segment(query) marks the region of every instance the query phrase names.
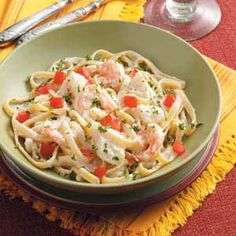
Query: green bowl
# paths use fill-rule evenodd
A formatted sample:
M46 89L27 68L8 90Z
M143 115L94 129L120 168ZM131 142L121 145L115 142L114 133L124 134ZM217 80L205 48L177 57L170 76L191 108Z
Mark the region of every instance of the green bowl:
M27 43L17 48L0 66L0 102L4 102L8 97L24 95L27 91L25 80L32 72L45 69L54 61L59 58L69 56L84 56L91 53L97 49L103 48L112 52L117 52L130 49L136 51L149 59L156 64L158 68L164 72L179 77L187 82L186 92L197 113L198 121L205 124L200 128L190 137L185 140L187 152L185 155L177 158L171 163L150 176L129 183L100 185L96 184L82 183L64 179L49 170L42 171L31 165L21 153L16 149L12 138L9 118L1 108L0 113L0 146L4 152L8 154L12 161L29 174L45 182L61 188L80 192L99 193L110 193L130 191L152 184L174 174L189 163L207 144L215 131L219 121L221 105L221 96L219 84L213 71L200 53L191 46L179 38L163 30L143 24L118 21L92 21L68 25L46 33Z

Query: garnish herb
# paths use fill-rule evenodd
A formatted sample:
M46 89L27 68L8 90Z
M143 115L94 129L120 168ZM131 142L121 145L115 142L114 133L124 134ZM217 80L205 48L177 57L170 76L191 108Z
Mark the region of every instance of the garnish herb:
M97 97L93 99L91 106L94 107L100 107L101 104L100 103Z
M86 55L85 60L86 58L86 62L87 61L93 60L92 59L90 55Z
M98 148L94 145L92 145L92 149L95 153L96 152Z
M175 139L175 137L173 136L167 136L164 142L164 145L170 144L171 145L174 143Z
M158 107L154 106L152 106L152 111L153 115L158 115L159 113Z
M163 95L172 94L174 94L174 91L171 89L163 89L162 91Z
M134 122L131 127L132 127L135 132L137 132L141 129L140 128L137 122Z
M77 176L76 172L72 170L70 174L69 173L69 178L70 180L74 180L75 181L76 180L76 176Z
M26 82L29 83L30 81L31 75L29 75L28 77L27 75Z
M129 173L133 173L136 169L138 166L138 161L137 163L136 159L132 165L128 165L128 167Z
M119 161L119 157L117 156L113 156L112 159L113 160Z
M152 88L154 87L154 84L150 81L148 81L149 86Z
M85 140L86 142L91 140L93 138L91 136L85 135Z
M184 130L185 128L185 127L184 123L180 123L178 126L180 130Z
M124 174L125 178L128 179L129 177L129 173L128 169L125 169Z
M198 123L196 126L196 128L198 128L204 124L202 123Z
M73 155L71 158L72 160L76 160L75 156Z
M86 126L87 128L91 128L92 124L90 123L89 122Z
M80 90L81 92L79 84L77 90L79 94Z
M56 69L56 71L65 69L66 67L65 59L61 59L57 64L55 67L56 68L53 68L55 72Z
M126 124L127 123L127 119L126 121L125 119L121 121L122 124Z
M107 150L108 145L109 144L105 143L104 144L103 152L106 153L108 153L108 148Z
M48 120L57 120L59 118L55 117L52 117Z
M198 128L202 126L203 124L204 123L193 124L195 123L190 123L190 127L192 128L196 128L194 127Z
M107 127L99 126L98 125L98 129L100 133L106 133L107 131Z
M66 101L68 105L72 105L71 96L70 92L69 94L63 96L64 100Z
M133 180L136 180L142 177L140 173L133 173Z
M145 71L149 71L146 65L142 64L140 66L139 64L138 70Z

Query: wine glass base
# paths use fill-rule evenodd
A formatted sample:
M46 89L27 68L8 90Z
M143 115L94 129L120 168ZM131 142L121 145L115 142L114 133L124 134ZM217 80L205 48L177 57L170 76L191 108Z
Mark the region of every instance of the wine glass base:
M191 19L185 19L178 20L171 17L168 11L165 6L166 0L150 0L146 6L144 12L145 13L144 20L145 23L153 25L171 32L176 35L186 40L186 41L190 41L198 39L208 34L216 28L220 22L221 18L221 11L217 1L213 0L198 0L197 8L194 14Z

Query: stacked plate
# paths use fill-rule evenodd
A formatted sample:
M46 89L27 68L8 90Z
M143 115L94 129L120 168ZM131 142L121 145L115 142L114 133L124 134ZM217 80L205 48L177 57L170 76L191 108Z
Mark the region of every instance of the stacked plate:
M110 194L95 194L83 193L62 189L44 182L28 174L21 169L3 152L1 153L0 160L0 170L14 183L21 189L38 199L39 199L58 207L76 210L77 209L81 211L83 210L92 212L106 209L116 209L118 210L125 207L131 208L132 207L141 207L162 201L169 198L182 190L192 183L202 172L204 170L211 159L217 145L219 134L218 128L211 140L203 150L189 163L181 170L175 174L149 186L130 192Z
M22 85L27 75L37 70L45 68L55 59L67 56L84 55L88 54L99 48L103 48L113 52L121 51L129 49L139 52L154 62L162 71L175 75L186 80L188 86L186 92L197 112L198 120L205 124L189 138L185 140L187 154L176 159L168 165L165 166L152 175L129 183L100 185L84 183L68 180L58 176L50 170L42 171L31 165L21 153L16 149L10 132L9 119L4 112L0 110L0 124L2 128L0 132L0 146L3 151L0 160L0 169L20 188L39 199L64 208L84 210L89 211L109 209L119 209L125 207L132 207L150 204L169 198L183 189L196 179L210 161L216 147L218 139L218 128L220 109L220 92L217 80L213 72L205 60L198 52L185 42L169 33L159 29L141 24L115 21L90 22L70 25L47 33L16 49L0 66L0 100L4 101L10 97L26 94L26 89Z

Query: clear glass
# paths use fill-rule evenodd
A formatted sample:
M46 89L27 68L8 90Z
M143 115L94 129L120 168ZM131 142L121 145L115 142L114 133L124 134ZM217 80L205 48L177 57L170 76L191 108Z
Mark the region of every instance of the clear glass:
M221 11L219 6L216 0L150 0L146 6L145 11L144 22L164 29L169 31L175 34L188 41L195 40L202 37L206 35L215 29L219 23L221 19Z

